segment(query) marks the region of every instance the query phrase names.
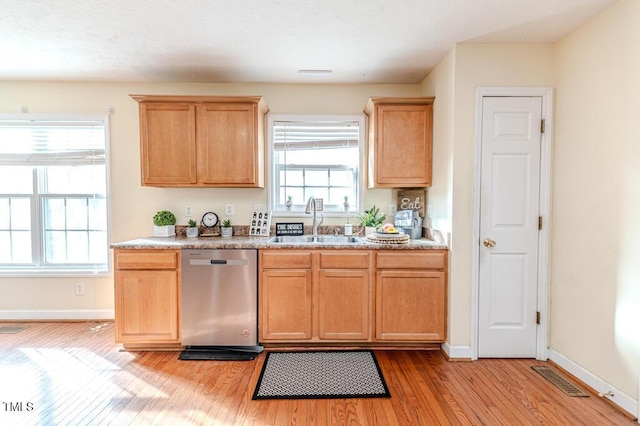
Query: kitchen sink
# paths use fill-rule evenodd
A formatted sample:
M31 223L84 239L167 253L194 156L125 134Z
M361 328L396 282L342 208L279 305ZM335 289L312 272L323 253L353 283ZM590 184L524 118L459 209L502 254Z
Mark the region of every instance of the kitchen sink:
M271 243L286 243L293 244L297 243L301 244L308 243L319 243L342 244L350 244L363 242L357 236L331 235L320 235L316 236L306 235L301 236L275 236L268 241Z

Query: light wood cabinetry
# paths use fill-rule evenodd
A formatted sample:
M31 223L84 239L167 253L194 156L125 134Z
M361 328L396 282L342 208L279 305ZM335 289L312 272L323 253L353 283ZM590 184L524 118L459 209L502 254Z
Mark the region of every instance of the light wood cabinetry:
M369 277L370 255L369 251L322 251L318 253L319 259L319 265L317 277L317 312L318 338L322 340L368 340L371 335L371 281Z
M407 252L397 251L381 251L376 253L376 310L375 341L426 342L444 342L446 337L446 275L447 251Z
M115 324L116 342L122 343L125 348L142 349L180 348L180 250L158 250L116 249L114 253L115 269Z
M259 286L259 333L261 341L284 341L307 340L312 338L312 255L310 251L304 250L294 251L259 251L260 263L262 269Z
M149 186L172 187L264 187L264 117L267 110L261 97L170 96L131 95L139 104L142 184Z
M368 117L368 184L370 188L379 187L431 187L432 171L432 135L433 97L422 98L370 98L365 108L365 112Z
M371 302L370 255L369 251L293 250L260 250L260 265L261 271L259 289L260 329L260 341L267 343L304 342L320 343L370 340L371 332Z

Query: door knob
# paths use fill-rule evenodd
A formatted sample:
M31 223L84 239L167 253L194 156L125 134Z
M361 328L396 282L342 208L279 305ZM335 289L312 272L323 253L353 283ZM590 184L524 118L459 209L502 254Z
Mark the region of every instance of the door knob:
M496 243L495 241L489 238L485 238L483 242L484 246L490 248L495 247Z

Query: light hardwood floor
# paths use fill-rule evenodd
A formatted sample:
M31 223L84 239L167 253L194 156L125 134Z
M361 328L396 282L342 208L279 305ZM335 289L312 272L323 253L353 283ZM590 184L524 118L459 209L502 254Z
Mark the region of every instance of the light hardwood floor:
M546 363L533 360L482 360L474 362L448 362L438 351L376 351L376 356L391 393L391 398L351 399L267 400L255 401L251 399L264 359L262 354L254 361L179 361L177 352L122 352L114 342L113 323L91 322L64 323L4 323L0 325L29 325L27 329L16 334L0 334L0 425L258 425L458 425L632 425L637 423L594 394L589 397L568 397L529 367Z

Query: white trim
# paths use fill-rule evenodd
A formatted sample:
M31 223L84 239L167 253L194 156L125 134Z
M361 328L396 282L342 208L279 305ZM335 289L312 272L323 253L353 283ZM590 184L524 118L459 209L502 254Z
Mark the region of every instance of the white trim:
M274 121L312 121L316 120L355 121L359 122L359 141L358 200L359 211L351 210L348 212L323 212L323 217L352 217L357 213L362 213L364 208L364 193L366 189L366 170L365 166L367 139L366 141L367 134L365 130L368 124L364 113L360 114L276 114L269 112L266 118L266 137L267 141L266 152L266 165L268 181L267 184L267 208L272 211L272 217L305 218L309 216L303 212L298 212L276 211L274 204L275 167L273 167L273 134L272 130Z
M107 108L107 114L80 114L70 113L66 114L46 113L0 114L0 120L29 121L73 122L82 121L93 121L104 125L104 139L105 191L107 229L106 233L107 247L107 256L106 269L98 269L94 268L88 269L86 265L79 268L66 268L62 265L49 269L45 267L36 269L30 268L26 269L6 267L0 268L0 277L52 277L103 277L112 275L112 256L110 256L109 243L111 239L112 226L111 219L111 201L110 184L111 180L110 169L110 120L111 108ZM42 248L41 231L34 234L35 240L31 243L37 248L41 262L43 258ZM32 214L32 229L43 231L40 223L35 222L36 216Z
M113 320L115 316L113 309L104 309L102 310L0 310L0 320L32 320L36 321L57 320Z
M463 360L470 360L472 354L470 346L451 346L447 341L441 345L441 348L446 355L450 361Z
M572 361L552 349L548 349L548 355L549 359L575 377L580 380L600 394L603 395L608 392L613 392L613 396L602 397L606 398L630 414L635 417L638 412L639 404L636 400L625 394L608 383Z
M474 206L473 229L473 242L480 241L480 163L482 127L482 103L483 97L533 96L542 97L542 117L545 121L545 131L542 135L541 166L539 214L543 217L543 228L540 232L539 238L538 261L538 310L541 315L541 322L538 329L536 347L536 358L540 360L547 360L548 324L548 280L549 252L551 221L551 175L553 132L553 89L548 87L478 87L476 91L474 165L474 186L473 190ZM471 359L478 360L478 328L479 300L478 296L479 278L479 244L474 243L472 251L472 296L471 319Z

